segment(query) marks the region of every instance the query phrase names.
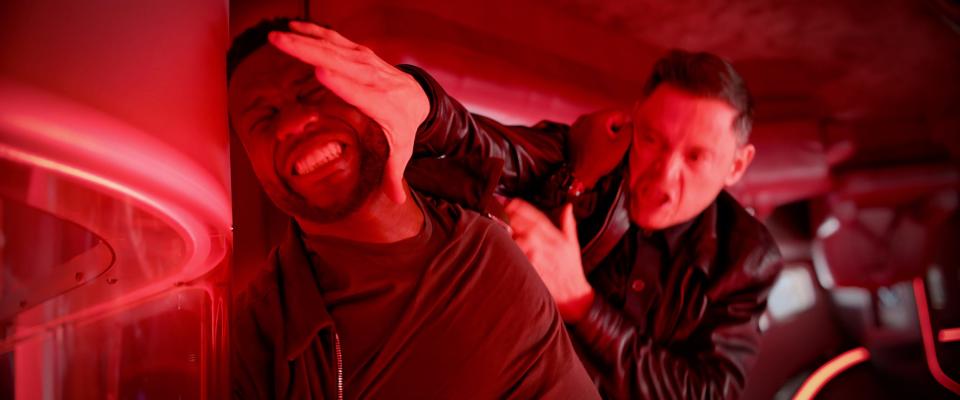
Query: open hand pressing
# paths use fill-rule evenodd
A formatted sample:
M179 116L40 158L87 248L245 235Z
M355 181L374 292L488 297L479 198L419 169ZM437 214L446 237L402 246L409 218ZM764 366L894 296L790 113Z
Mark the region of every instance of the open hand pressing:
M331 91L378 123L383 130L390 147L389 156L385 170L383 190L390 199L398 203L406 201L406 191L403 184L404 170L412 155L417 129L429 113L429 100L421 87L413 77L384 61L369 49L345 38L336 32L311 23L293 21L289 26L293 32L272 32L269 37L270 42L280 50L315 67L317 79Z

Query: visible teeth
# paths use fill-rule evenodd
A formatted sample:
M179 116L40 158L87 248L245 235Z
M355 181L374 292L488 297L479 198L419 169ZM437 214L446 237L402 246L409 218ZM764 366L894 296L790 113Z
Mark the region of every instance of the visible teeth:
M315 170L322 165L327 163L340 157L342 153L342 148L339 143L333 142L335 143L329 143L309 153L296 163L296 171L298 175L302 175L307 174Z

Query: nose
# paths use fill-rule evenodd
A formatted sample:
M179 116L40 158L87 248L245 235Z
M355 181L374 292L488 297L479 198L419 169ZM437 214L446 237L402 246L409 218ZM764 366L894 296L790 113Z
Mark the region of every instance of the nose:
M668 188L678 181L680 177L683 164L682 157L670 154L662 154L655 161L651 172L650 180L662 188Z
M280 121L278 125L277 138L279 141L283 141L293 136L296 136L306 132L308 127L319 120L319 116L316 110L311 108L295 105L297 106L288 106L286 110L281 110Z

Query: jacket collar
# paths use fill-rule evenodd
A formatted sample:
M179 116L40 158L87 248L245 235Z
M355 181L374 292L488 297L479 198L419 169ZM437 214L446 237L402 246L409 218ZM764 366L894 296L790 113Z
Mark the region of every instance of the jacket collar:
M709 276L716 258L718 213L718 202L733 200L726 191L722 191L714 201L702 212L692 220L666 229L665 233L670 253L679 256L678 260L695 266ZM617 188L618 192L612 205L606 212L594 214L605 219L603 225L590 241L582 248L582 254L584 271L588 274L606 258L613 249L616 243L620 242L630 226L635 226L629 218L627 197L628 193L625 175L626 164L621 164L615 176L618 182L611 186Z
M692 225L687 228L681 239L676 242L679 252L684 253L689 257L688 262L699 268L709 277L716 257L718 212L717 200L714 200L696 219L690 222ZM721 192L720 196L725 195L725 192Z
M327 310L310 261L301 237L301 232L295 221L291 220L285 236L274 255L275 262L279 263L278 268L281 272L279 285L282 299L281 309L283 314L285 338L285 354L288 360L292 360L299 356L317 335L320 330L333 326L333 320Z
M697 267L709 276L716 253L716 241L717 205L715 200L702 212L691 220L656 231L646 231L636 226L638 234L650 238L645 240L663 241L671 259L679 262ZM662 239L657 239L656 236L662 236Z
M647 236L655 234L662 235L663 239L671 257L676 256L680 250L682 250L689 234L700 218L698 217L682 223L654 232L646 232L641 229L641 233Z

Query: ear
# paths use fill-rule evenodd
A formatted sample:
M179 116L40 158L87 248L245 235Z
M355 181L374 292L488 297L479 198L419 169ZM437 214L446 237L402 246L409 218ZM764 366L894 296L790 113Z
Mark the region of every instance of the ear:
M735 152L733 163L730 171L725 180L725 186L731 186L739 181L753 160L755 153L755 147L749 143L739 147Z

